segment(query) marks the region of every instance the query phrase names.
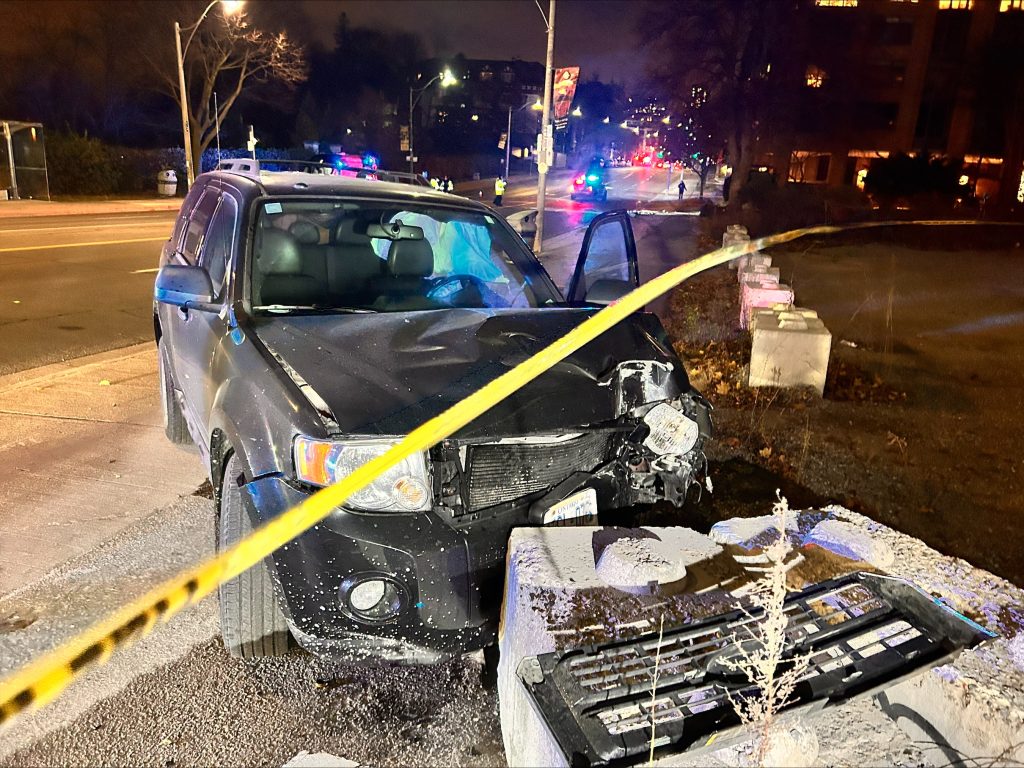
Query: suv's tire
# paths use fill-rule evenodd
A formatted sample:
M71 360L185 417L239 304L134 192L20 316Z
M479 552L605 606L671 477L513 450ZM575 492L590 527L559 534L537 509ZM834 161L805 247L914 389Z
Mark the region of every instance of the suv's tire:
M277 602L269 569L264 560L219 587L219 606L221 631L225 647L232 656L245 659L283 655L289 651L291 638L285 618ZM244 507L241 490L235 481L241 472L241 461L232 453L227 463L221 484L217 537L218 551L233 545L253 530L249 516Z
M158 359L162 409L164 428L166 436L171 443L179 445L191 445L192 441L181 407L174 394L173 385L166 361L165 347L162 340L158 344Z

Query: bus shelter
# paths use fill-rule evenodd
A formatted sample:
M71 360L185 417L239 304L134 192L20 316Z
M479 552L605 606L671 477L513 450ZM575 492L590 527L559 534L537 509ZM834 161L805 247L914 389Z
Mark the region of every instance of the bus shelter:
M29 122L0 120L0 194L0 200L35 199L50 199L46 162L45 143L42 124Z

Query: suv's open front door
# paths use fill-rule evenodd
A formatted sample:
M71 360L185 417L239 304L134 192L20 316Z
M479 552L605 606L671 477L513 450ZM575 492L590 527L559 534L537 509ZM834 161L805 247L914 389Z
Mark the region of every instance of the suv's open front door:
M636 247L628 212L624 211L612 211L596 216L587 229L578 261L567 291L566 299L571 303L587 302L605 304L615 300L639 285Z

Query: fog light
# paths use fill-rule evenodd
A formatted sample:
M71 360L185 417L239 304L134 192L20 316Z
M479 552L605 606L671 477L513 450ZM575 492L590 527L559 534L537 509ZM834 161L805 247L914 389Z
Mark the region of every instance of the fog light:
M381 623L396 618L407 602L407 596L405 588L391 577L384 574L363 573L347 577L342 583L339 590L339 601L341 609L348 615L356 620L368 623Z
M375 579L371 579L358 584L353 588L349 594L349 601L352 608L357 611L362 612L370 611L379 604L385 595L385 582Z

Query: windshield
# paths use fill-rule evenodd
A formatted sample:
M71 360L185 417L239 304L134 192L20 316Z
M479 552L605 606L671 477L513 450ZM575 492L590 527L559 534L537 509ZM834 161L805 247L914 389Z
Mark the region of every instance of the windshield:
M344 200L336 198L325 200L268 200L260 204L249 266L250 297L255 310L273 312L417 311L450 307L481 308L525 308L560 303L562 298L534 258L495 216L489 213L388 201Z

